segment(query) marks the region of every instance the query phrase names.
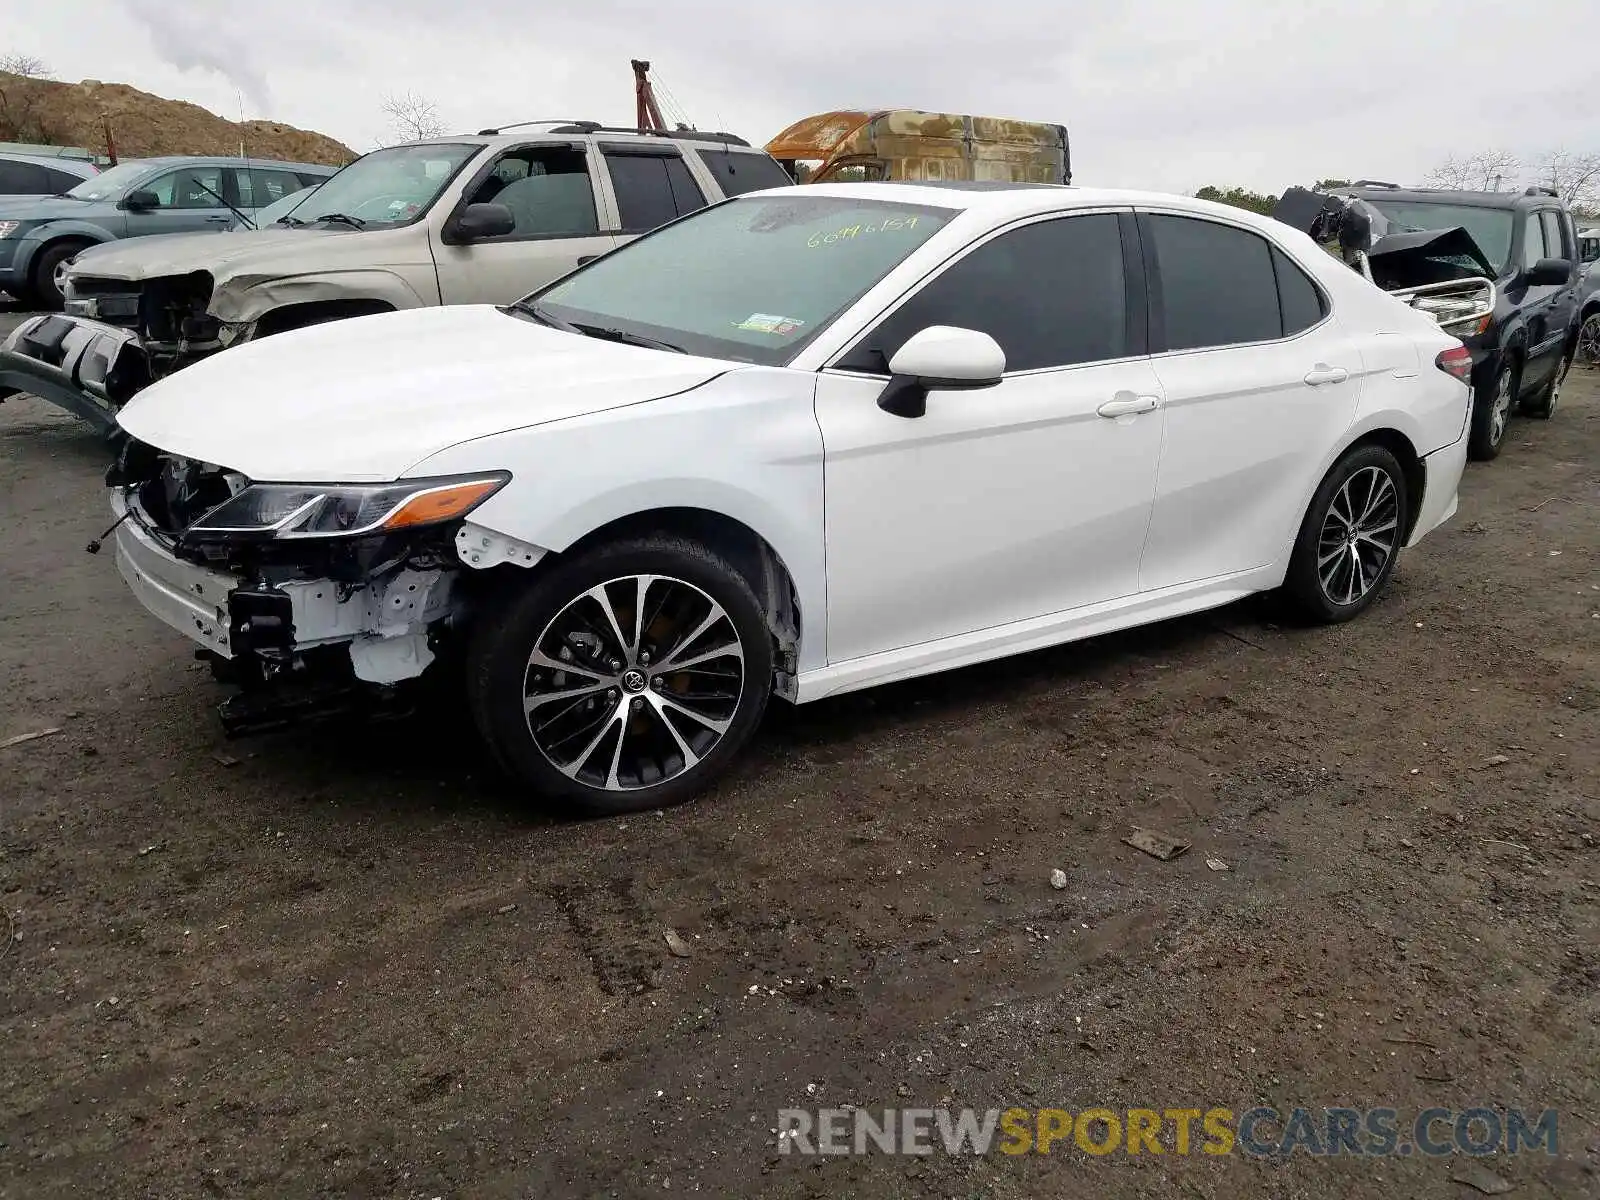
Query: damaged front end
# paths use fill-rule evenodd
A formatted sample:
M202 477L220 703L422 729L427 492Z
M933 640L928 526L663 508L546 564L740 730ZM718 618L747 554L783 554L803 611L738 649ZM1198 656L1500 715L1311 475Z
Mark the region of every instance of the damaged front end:
M210 663L217 678L239 688L219 709L227 732L235 735L314 716L395 706L453 641L471 605L477 568L511 559L529 565L543 555L531 547L500 547L486 559L487 530L468 532L465 517L509 480L502 472L381 484L263 484L218 465L183 459L130 439L108 474L117 565L127 585L149 612L200 645L196 655Z
M1304 232L1380 288L1436 321L1444 331L1465 338L1484 331L1498 302L1494 268L1467 230L1459 226L1430 230L1399 230L1378 208L1357 197L1326 193L1295 187L1284 193L1273 210L1273 217Z
M249 336L249 327L223 323L206 311L212 294L212 275L204 271L142 280L107 279L73 274L64 313L42 315L22 322L0 349L0 397L16 392L30 392L92 424L110 437L119 434L115 413L139 391L157 379Z

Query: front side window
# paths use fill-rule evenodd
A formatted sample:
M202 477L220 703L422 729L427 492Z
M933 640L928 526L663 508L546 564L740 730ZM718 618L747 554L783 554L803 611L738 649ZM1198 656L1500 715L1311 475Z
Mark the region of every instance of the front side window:
M465 163L482 150L480 143L423 143L374 151L351 163L323 182L309 202L293 214L298 222L313 224L333 213L351 219L362 228L403 226L421 218Z
M694 353L768 365L782 365L903 260L953 219L958 210L884 200L802 194L803 189L791 189L779 196L754 196L723 202L623 246L526 299L521 305L565 322L606 328L660 340Z
M1284 328L1270 246L1265 238L1243 229L1203 219L1152 214L1144 219L1154 242L1153 250L1159 276L1166 344L1155 349L1184 350L1255 342L1283 337Z
M676 154L641 154L607 149L604 154L618 204L622 233L644 233L704 206L705 200L682 158Z
M1542 216L1547 256L1554 258L1571 259L1572 255L1569 238L1564 227L1565 223L1561 214L1554 210L1542 210Z
M157 196L160 208L187 209L223 208L223 168L218 165L184 168L161 175L141 186L140 190L148 190Z
M586 151L565 146L520 148L499 158L487 176L467 195L467 203L494 203L504 206L513 216L516 228L502 240L596 236L600 230Z
M1522 260L1524 267L1531 267L1547 255L1543 229L1539 213L1531 212L1526 215Z
M1113 213L1047 219L1010 230L980 245L927 283L856 345L838 364L847 369L886 373L889 359L909 338L929 326L948 325L990 333L1005 352L1008 373L1115 359L1128 355L1124 265L1118 219Z

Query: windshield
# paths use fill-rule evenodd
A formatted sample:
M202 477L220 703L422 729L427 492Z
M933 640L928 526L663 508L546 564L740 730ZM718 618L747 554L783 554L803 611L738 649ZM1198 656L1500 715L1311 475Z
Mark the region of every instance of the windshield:
M713 206L633 241L518 305L567 323L657 339L695 353L766 365L783 365L832 320L953 218L958 210L853 197L798 195L796 188L781 195L749 196Z
M483 148L477 144L425 144L395 147L371 152L334 174L293 214L297 222L313 223L332 213L352 218L363 227L389 227L411 223L423 214L466 161Z
M1513 230L1513 214L1510 210L1469 205L1436 204L1421 202L1395 202L1367 201L1393 224L1390 232L1412 232L1447 229L1458 226L1464 227L1497 272L1503 271L1509 259Z
M150 171L150 164L145 162L123 162L79 183L64 194L73 198L95 201L119 198L132 183Z

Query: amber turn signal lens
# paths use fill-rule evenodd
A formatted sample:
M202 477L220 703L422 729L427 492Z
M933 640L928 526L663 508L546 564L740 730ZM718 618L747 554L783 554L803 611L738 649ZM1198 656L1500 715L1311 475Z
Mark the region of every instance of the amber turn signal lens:
M382 528L390 530L450 520L467 512L501 485L501 480L479 480L440 488L416 494L405 501L383 522Z

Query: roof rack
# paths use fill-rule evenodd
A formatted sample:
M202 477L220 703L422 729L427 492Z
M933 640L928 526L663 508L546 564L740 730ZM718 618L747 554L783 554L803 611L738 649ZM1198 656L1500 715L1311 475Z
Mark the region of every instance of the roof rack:
M515 123L479 130L477 136L495 136L508 130L540 125L551 126L546 132L558 134L579 134L610 133L716 143L726 145L749 147L750 143L741 137L727 132L713 132L688 129L654 130L631 127L613 127L586 120L541 120Z
M1400 185L1392 182L1366 179L1359 179L1349 186L1356 187L1380 187L1395 190L1400 190Z
M1537 185L1530 185L1525 189L1524 196L1546 195L1553 197L1559 197L1558 191L1553 187Z

